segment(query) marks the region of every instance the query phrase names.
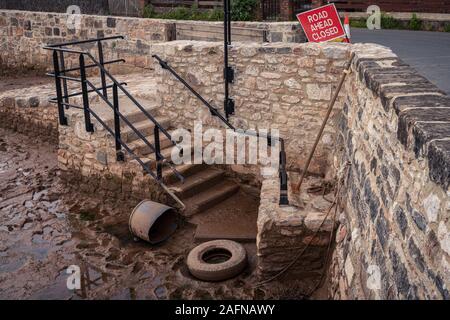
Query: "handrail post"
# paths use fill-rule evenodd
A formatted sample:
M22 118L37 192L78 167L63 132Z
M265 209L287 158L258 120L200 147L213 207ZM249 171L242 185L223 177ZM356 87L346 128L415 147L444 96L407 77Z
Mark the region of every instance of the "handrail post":
M65 116L63 104L62 91L61 86L60 71L57 51L53 51L54 75L55 73L55 82L57 97L58 112L59 120L59 124L62 125L66 125L68 124L67 119Z
M118 91L117 84L113 83L113 94L114 116L114 125L115 141L116 157L117 161L124 161L124 154L122 151L122 147L120 142L121 140L120 118L119 115L119 106Z
M90 118L89 102L88 89L87 90L86 74L85 65L84 54L80 54L79 60L80 68L81 85L83 101L83 105L85 121L85 127L87 132L94 132L94 128Z
M69 103L68 92L67 79L63 78L62 81L63 81L64 99L65 103ZM60 73L64 76L66 75L65 70L65 63L64 52L61 51L60 54L60 59L61 69L64 70Z
M108 100L108 95L106 85L106 79L105 72L101 69L100 68L100 73L102 86L103 90L103 94ZM104 59L103 48L101 40L99 40L98 43L98 47L99 63L100 63L103 68L104 66Z
M232 41L231 38L231 14L232 10L231 5L231 0L225 0L228 1L228 6L227 4L228 12L228 18L227 22L228 26L227 28L228 34L227 41L228 39L228 43L230 46Z
M224 111L227 121L230 115L234 114L235 108L234 100L229 97L229 84L234 82L234 70L229 65L229 47L231 44L231 28L230 5L230 0L224 0L224 67L223 71L224 75Z
M162 177L162 167L161 160L162 160L160 152L161 151L160 142L159 128L155 124L154 129L154 133L155 153L157 177L159 181Z
M279 171L280 183L280 196L279 205L289 205L288 194L288 176L286 170L286 154L284 144L284 140L280 140L280 167Z

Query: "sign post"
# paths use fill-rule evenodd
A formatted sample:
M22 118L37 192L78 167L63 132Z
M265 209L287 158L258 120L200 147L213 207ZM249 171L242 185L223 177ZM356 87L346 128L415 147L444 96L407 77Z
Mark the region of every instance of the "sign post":
M338 38L347 37L336 8L334 4L330 4L310 10L296 15L307 37L309 42L327 42Z

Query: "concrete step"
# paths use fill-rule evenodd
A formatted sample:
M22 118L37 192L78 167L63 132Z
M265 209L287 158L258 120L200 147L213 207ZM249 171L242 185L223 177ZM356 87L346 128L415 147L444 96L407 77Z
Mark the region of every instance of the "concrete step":
M197 173L198 172L204 170L208 167L207 166L203 164L184 164L176 166L177 171L184 177L186 178ZM164 166L163 171L163 178L165 183L169 185L179 182L179 180L176 176L171 168L167 166Z
M151 135L149 142L153 144L154 140L153 135L155 126L153 122L147 118L138 122L132 122L133 126L143 135L146 137ZM123 128L121 134L123 141L128 142L132 142L136 140L140 140L140 139L134 130L130 127L123 123L122 120ZM159 117L155 120L165 129L170 128L170 119L166 118L161 118ZM167 137L162 133L160 133L160 138Z
M145 157L151 159L155 159L153 151L143 140L139 139L130 143L130 147L137 155L141 157ZM172 142L165 136L159 136L159 141L161 148L161 152L165 157L169 156L168 160L171 158L171 154L173 146ZM146 136L146 139L155 147L155 139L153 135L149 136Z
M204 170L200 171L193 175L186 177L184 183L179 182L169 187L176 195L182 199L188 198L198 194L211 187L212 188L222 180L223 180L224 172L220 170L212 168L205 168Z
M205 191L195 195L182 201L186 204L186 209L183 215L189 217L200 212L204 211L225 200L234 194L239 190L239 185L233 182L227 180L217 184Z
M144 113L128 98L122 95L119 99L119 111L132 123L139 122L148 119ZM113 109L109 106L101 99L97 102L90 103L90 107L108 126L113 127L114 125L114 114ZM148 100L142 99L137 99L138 101L146 111L152 115L156 114L154 110L157 110L158 106L155 101ZM112 104L112 97L110 96L110 101Z

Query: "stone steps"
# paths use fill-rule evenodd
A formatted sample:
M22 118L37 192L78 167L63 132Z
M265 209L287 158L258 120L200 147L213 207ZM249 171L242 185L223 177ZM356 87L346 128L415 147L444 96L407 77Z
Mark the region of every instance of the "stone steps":
M177 170L185 179L183 184L178 178L170 167L165 163L163 163L163 180L167 185L186 205L186 210L183 214L186 216L191 216L211 208L222 202L235 194L239 189L239 185L229 180L225 179L225 175L224 171L204 164L183 164L175 166ZM122 125L121 135L123 140L140 159L146 165L156 174L156 156L152 149L130 128L121 121ZM121 110L140 133L154 146L154 124L135 106L121 99L119 103ZM158 117L155 105L150 101L139 99L144 106L151 105L147 110L151 115L155 117L156 121L172 135L170 119L165 117ZM160 133L160 143L162 156L171 163L173 146L172 142L162 133ZM137 163L137 161L127 156L128 161ZM113 125L113 119L110 119L110 125Z
M207 168L209 168L205 165L199 164L184 164L176 166L177 171L186 179L187 177ZM175 184L180 181L179 180L178 178L170 167L164 165L163 170L163 180L166 184L171 185Z
M154 140L153 135L155 126L153 122L147 118L143 120L138 122L132 122L133 126L143 135L147 138L148 137L149 142L153 144ZM121 132L121 137L123 141L128 143L138 140L138 142L143 142L132 128L128 126L124 126L124 128ZM166 130L170 125L170 119L166 118L156 118L156 121ZM160 133L160 139L167 138L163 133Z
M123 96L119 98L119 109L120 113L126 117L128 121L134 124L141 121L147 120L151 122L147 117L129 98ZM90 107L109 127L114 128L114 113L112 108L106 104L102 99L97 102L91 103ZM150 115L154 115L155 111L158 107L155 101L143 99L137 99L142 106ZM125 124L121 119L121 126L125 129ZM112 102L112 97L110 97L110 101Z
M207 190L188 198L183 201L186 205L186 209L183 215L189 217L211 208L216 205L234 195L239 189L239 185L231 181L225 180L220 182Z
M139 156L143 157L147 157L154 152L144 141L137 136L136 139L132 141L129 145L130 149L134 152ZM161 154L164 150L173 146L172 142L162 133L160 133L160 142ZM149 128L144 129L152 132L151 134L147 135L144 134L146 139L151 145L155 146L155 141L153 133L153 126L150 125ZM170 155L170 151L164 151L166 152ZM169 133L170 135L170 130Z
M179 182L174 184L169 187L178 196L182 199L185 199L191 197L204 191L208 188L213 187L217 184L222 180L223 180L224 172L221 170L207 167L193 175L190 176L185 179L184 183Z

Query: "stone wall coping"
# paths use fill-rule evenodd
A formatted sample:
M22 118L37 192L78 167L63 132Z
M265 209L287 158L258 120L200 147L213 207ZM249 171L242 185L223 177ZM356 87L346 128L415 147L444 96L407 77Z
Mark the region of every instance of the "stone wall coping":
M447 190L450 186L450 97L444 92L386 48L385 53L373 55L365 53L361 55L357 54L353 69L357 72L359 79L380 99L385 112L394 112L398 117L397 137L406 150L414 152L417 159L426 159L428 163L430 179Z
M321 51L324 51L325 55L332 54L332 50L337 50L341 53L345 51L348 55L349 47L347 44L339 43L296 43L274 42L270 43L268 42L264 43L248 42L233 42L231 51L250 48L274 49L287 48L291 49L295 51L296 48L301 49L311 49L314 51L308 52L312 55L319 55ZM184 50L191 49L196 51L210 48L213 49L223 47L223 42L219 41L215 42L207 41L179 40L162 43L155 43L151 45L151 50L155 49L163 52L165 48L168 50ZM381 46L374 44L366 44L365 48L370 48L374 49ZM293 53L279 50L270 53L278 53L282 54Z

